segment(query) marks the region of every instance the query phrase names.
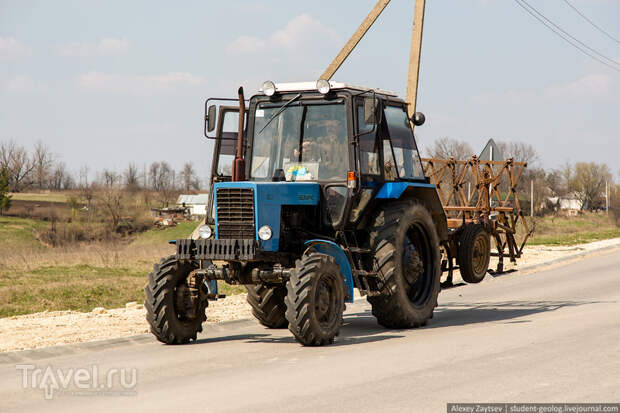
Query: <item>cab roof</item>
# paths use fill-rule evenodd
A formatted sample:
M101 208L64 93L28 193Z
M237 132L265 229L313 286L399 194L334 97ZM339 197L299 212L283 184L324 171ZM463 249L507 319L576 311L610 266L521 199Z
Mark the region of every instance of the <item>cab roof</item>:
M307 81L307 82L276 83L276 92L292 92L313 91L317 91L316 82ZM396 93L391 91L375 88L353 85L341 82L330 81L331 90L347 89L359 91L374 91L379 94L392 97L397 97ZM259 91L263 92L262 86Z

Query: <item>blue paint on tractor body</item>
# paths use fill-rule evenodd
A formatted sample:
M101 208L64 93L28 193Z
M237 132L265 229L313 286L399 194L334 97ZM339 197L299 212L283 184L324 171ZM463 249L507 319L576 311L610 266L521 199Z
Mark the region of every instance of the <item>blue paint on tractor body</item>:
M331 241L326 240L314 239L305 242L305 245L313 248L316 252L332 256L340 268L341 274L343 275L345 284L346 294L345 302L350 302L351 304L354 300L354 285L352 268L347 255L339 245Z
M281 209L282 205L318 205L320 199L319 184L315 182L222 182L214 184L214 200L216 239L219 239L218 228L217 203L217 188L251 188L254 192L254 219L256 232L255 237L260 243L260 249L264 251L277 252L279 247ZM258 230L265 225L270 225L273 234L271 239L266 241L258 240Z
M424 183L410 182L386 182L381 188L377 194L376 199L399 199L408 187L429 188L436 189L435 185L431 184Z

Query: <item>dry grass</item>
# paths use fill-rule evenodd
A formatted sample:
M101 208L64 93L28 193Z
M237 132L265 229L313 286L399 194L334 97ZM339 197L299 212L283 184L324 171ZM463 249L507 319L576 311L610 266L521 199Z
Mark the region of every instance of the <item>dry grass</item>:
M532 237L528 243L530 245L573 245L620 237L620 228L616 226L612 214L599 213L585 213L574 217L558 216L549 216L542 218L536 219L536 230Z

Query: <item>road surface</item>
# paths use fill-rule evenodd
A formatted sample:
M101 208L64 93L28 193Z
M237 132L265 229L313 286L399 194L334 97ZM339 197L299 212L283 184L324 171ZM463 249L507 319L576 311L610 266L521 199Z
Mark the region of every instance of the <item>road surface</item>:
M319 348L304 348L297 344L286 330L266 330L253 321L232 322L211 327L193 344L182 346L163 346L148 336L17 353L0 354L0 411L53 411L71 412L122 411L215 412L335 411L378 412L391 411L446 412L446 402L619 402L620 394L620 249L529 275L511 274L487 279L481 284L455 287L442 292L435 317L427 327L413 330L386 330L377 325L364 299L348 306L343 327L335 345ZM125 381L120 384L120 371L126 372ZM93 384L91 375L104 376ZM132 383L133 368L137 374L135 387ZM61 379L68 377L69 386L65 388ZM111 374L110 388L104 377ZM52 399L45 400L45 388Z

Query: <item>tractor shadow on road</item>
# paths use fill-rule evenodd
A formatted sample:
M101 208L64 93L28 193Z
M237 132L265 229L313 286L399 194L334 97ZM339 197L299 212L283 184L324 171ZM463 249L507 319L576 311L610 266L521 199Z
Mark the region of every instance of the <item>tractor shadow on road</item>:
M340 330L340 333L335 342L332 346L343 346L375 342L392 339L403 338L404 335L393 334L394 330L387 330L377 324L376 320L369 311L354 313L349 313L344 315L344 323ZM286 329L269 329L265 328L262 333L249 333L221 336L200 338L192 343L195 345L219 342L236 341L244 341L250 343L297 343L291 333ZM262 327L257 324L257 328L264 328Z
M437 328L473 324L477 323L506 321L506 323L526 323L532 321L527 319L521 320L515 320L517 319L541 313L555 311L563 308L602 303L602 301L573 301L566 300L562 301L515 301L493 302L478 302L466 304L460 303L443 303L435 311L434 318L426 328Z

